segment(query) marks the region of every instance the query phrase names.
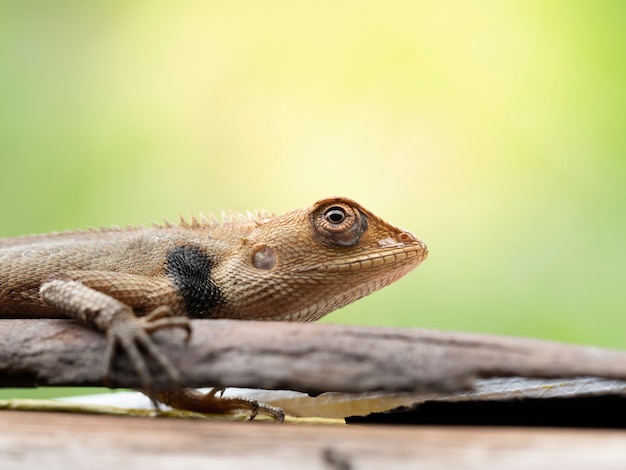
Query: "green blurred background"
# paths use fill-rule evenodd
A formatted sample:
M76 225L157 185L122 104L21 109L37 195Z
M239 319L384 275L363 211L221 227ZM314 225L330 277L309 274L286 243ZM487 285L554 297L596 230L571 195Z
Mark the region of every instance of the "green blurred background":
M391 287L330 315L324 322L410 326L519 335L626 348L626 221L625 214L626 188L626 3L619 1L332 1L264 1L107 1L3 1L0 6L0 236L114 224L148 223L183 213L262 208L283 212L331 195L349 195L385 219L409 229L428 244L431 256L415 272Z

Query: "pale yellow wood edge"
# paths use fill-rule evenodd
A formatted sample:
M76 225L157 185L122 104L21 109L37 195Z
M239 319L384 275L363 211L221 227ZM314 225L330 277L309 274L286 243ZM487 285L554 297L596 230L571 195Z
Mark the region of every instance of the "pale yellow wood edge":
M0 410L31 411L60 412L95 414L155 418L174 418L235 421L244 421L250 419L247 414L224 415L206 414L182 410L133 409L101 405L81 404L54 400L34 399L11 399L7 400L0 400ZM301 417L285 416L285 422L296 424L313 424L336 425L346 424L344 419L309 417ZM258 415L254 421L274 421L270 416Z

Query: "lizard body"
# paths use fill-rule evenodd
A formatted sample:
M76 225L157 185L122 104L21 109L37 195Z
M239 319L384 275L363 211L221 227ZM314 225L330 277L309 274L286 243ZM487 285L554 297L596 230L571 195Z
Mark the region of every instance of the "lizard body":
M348 198L327 198L307 208L295 210L279 216L262 213L245 216L230 214L220 223L203 217L175 225L168 222L160 226L78 231L0 239L0 317L41 318L75 318L104 332L108 338L105 362L107 376L115 350L119 347L128 355L141 380L143 391L153 398L183 407L188 404L196 410L225 411L247 407L254 415L258 409L281 418L275 409L244 400L217 398L214 393L205 396L203 406L193 390L153 391L145 356L151 356L169 375L175 384L179 379L178 371L152 341L149 333L164 328L183 328L189 332L188 318L227 318L247 320L312 321L393 282L415 268L427 255L426 246L411 234L386 222Z

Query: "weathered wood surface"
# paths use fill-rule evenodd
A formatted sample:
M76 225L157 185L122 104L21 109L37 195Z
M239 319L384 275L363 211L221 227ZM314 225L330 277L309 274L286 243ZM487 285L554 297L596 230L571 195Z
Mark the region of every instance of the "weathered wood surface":
M451 391L469 388L476 377L507 376L536 377L564 377L591 376L626 379L626 353L593 347L576 346L531 339L413 329L362 327L318 323L310 324L216 320L193 321L193 334L189 343L184 343L184 335L178 331L159 332L154 335L157 342L181 371L186 386L231 386L295 390L313 393L328 391L353 392L376 390L385 391ZM105 341L102 335L68 320L0 320L0 386L67 385L102 385L100 375ZM112 386L134 387L139 385L136 375L123 355L117 355ZM164 387L169 383L157 374Z
M121 469L218 468L222 470L260 468L283 469L326 469L347 470L428 468L433 469L515 469L564 468L570 470L595 468L610 469L626 469L626 431L608 430L577 430L542 428L507 428L351 426L280 425L268 423L134 418L69 414L7 411L0 413L0 461L2 470L44 467L48 470L101 469Z

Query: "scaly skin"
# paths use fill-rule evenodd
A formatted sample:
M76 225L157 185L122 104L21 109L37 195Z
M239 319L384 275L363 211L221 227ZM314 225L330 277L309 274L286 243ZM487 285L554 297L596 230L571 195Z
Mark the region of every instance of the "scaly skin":
M166 222L163 226L92 230L0 239L0 317L27 318L76 318L104 332L108 338L105 377L117 346L127 354L141 379L143 391L151 396L185 407L185 390L154 391L145 355L151 356L170 376L175 385L180 379L177 370L151 340L150 333L158 329L175 327L189 330L188 318L226 318L248 320L312 321L395 281L419 265L427 255L426 246L411 234L386 222L348 198L329 198L318 201L309 208L295 210L279 216L262 213L245 217L232 214L222 222L195 219L175 225ZM203 406L195 393L189 392L187 404L199 411L246 409L268 413L280 419L280 413L265 405L245 404L245 400L219 398L210 393Z

